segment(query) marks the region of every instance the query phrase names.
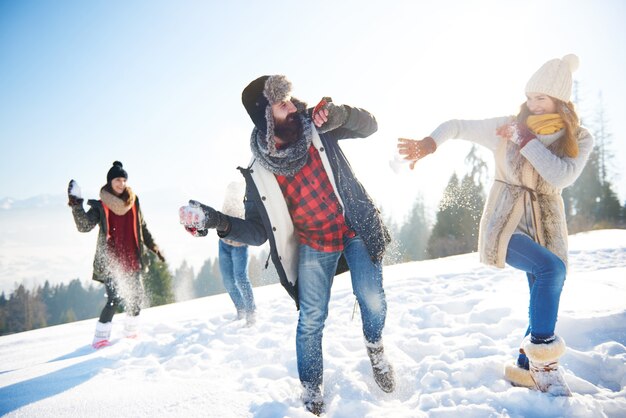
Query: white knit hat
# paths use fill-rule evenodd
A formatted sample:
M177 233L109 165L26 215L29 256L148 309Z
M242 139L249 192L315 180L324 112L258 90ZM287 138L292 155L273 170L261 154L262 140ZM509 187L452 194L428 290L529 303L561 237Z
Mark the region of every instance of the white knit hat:
M525 89L525 93L542 93L568 103L572 92L572 73L579 67L579 58L573 54L569 54L560 59L551 59L535 72L528 82Z

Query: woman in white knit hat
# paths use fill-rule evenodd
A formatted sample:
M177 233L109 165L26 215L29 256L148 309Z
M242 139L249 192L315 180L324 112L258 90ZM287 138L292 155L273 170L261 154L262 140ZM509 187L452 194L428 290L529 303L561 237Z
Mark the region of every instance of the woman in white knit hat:
M561 191L575 181L583 170L593 146L593 137L581 124L570 99L572 88L572 72L578 68L578 57L570 54L547 62L533 74L525 87L526 99L517 116L506 116L483 120L451 120L443 123L427 137L421 140L399 138L398 152L411 162L411 170L418 160L431 153L446 140L453 138L469 140L489 148L494 154L496 170L494 183L491 188L480 223L479 246L480 259L483 263L502 268L507 264L526 273L530 289L529 326L521 345L518 361L505 365L505 377L515 385L530 387L556 395L571 396L571 392L558 369L558 360L565 350L565 343L555 332L560 297L567 271L568 232Z

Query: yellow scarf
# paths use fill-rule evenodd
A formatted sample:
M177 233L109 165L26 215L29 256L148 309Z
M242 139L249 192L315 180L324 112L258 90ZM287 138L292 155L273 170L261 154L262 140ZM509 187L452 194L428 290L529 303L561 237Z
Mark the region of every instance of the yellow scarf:
M548 135L557 132L565 127L564 122L559 114L553 113L552 114L532 115L528 116L526 123L529 129L536 134L543 135Z

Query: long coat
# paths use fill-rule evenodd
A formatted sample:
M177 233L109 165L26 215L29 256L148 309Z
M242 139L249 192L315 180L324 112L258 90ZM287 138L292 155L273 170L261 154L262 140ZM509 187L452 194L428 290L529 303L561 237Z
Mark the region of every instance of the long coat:
M82 205L78 205L72 206L72 212L76 226L79 232L90 232L96 225L100 226L98 235L93 265L93 272L92 279L104 283L111 279L110 265L110 261L107 255L107 247L108 227L107 212L101 200L88 200L87 204L91 207L86 213ZM140 207L138 198L136 198L134 206L131 210L133 211L135 220L135 226L134 231L138 254L142 269L145 271L149 264L148 256L146 251L146 247L154 252L159 250L151 235L144 220Z

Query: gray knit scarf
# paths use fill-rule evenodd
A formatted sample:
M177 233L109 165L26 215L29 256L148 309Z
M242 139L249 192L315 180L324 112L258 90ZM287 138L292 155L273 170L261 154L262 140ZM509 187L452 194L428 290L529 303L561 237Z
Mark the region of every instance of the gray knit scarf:
M280 175L292 177L306 164L308 156L308 150L312 142L312 122L303 112L298 113L303 128L301 137L295 143L284 149L276 149L274 135L273 131L269 131L266 135L255 127L252 132L250 144L253 155L258 159L261 165L275 175Z

